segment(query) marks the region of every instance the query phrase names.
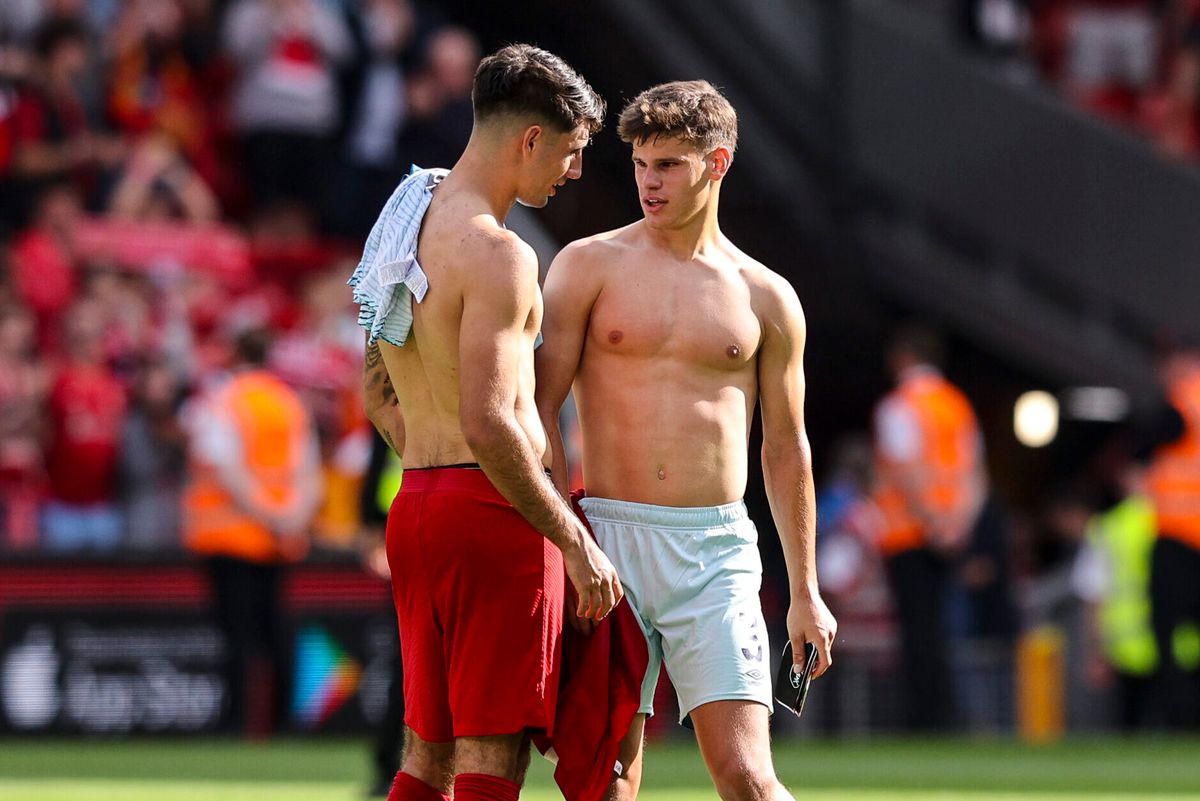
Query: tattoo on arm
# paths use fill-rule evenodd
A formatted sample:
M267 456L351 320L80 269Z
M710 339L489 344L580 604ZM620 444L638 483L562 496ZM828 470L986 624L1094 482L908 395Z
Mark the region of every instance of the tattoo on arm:
M367 345L364 361L363 383L366 413L371 422L393 451L401 453L396 441L398 437L393 436L392 429L397 423L396 418L399 413L398 399L377 341Z
M365 355L365 365L367 372L377 367L382 363L382 353L377 340L370 343L367 347Z

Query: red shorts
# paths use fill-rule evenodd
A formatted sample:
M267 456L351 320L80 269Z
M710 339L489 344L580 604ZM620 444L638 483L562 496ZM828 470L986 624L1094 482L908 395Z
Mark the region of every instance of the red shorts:
M387 552L399 625L404 676L405 722L423 741L446 742L456 737L511 734L530 728L551 731L558 691L564 580L561 552L516 512L479 469L440 468L407 471L388 517Z

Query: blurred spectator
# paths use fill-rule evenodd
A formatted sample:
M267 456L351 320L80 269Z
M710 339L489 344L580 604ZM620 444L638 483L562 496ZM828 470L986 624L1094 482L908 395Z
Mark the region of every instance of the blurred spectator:
M179 547L181 504L186 462L186 436L178 416L183 395L177 373L168 363L151 361L142 369L134 390L130 412L125 421L122 433L120 468L120 487L128 544L138 550L169 550Z
M203 90L201 84L202 46L189 42L185 25L185 10L182 0L132 0L124 5L113 35L114 58L109 85L108 105L113 121L128 136L135 140L152 132L170 138L189 163L212 175L214 154L211 128L205 112Z
M1163 408L1163 420L1140 450L1152 454L1147 484L1156 515L1157 539L1154 549L1151 574L1153 625L1160 655L1159 681L1169 725L1176 728L1200 728L1200 664L1193 653L1181 661L1176 650L1179 627L1200 623L1200 447L1200 349L1175 343L1166 348L1159 361L1159 373L1169 408Z
M72 20L47 22L38 32L35 44L35 62L29 72L30 80L19 92L11 120L12 146L11 171L25 197L23 208L27 210L31 198L48 183L63 178L70 180L88 202L98 202L104 189L103 182L125 154L124 142L103 129L88 112L85 98L80 88L82 81L89 73L87 32L81 24Z
M78 279L76 231L78 222L82 215L78 190L68 183L60 182L46 187L37 199L32 225L17 236L12 246L12 278L14 289L23 302L35 315L38 325L38 341L43 346L50 345L58 340L58 317L74 300Z
M315 0L239 0L229 8L224 29L224 45L239 70L233 97L232 122L241 139L245 169L249 176L256 204L267 204L283 199L301 200L314 209L322 208L325 173L330 162L330 139L339 124L341 108L334 68L352 56L352 38L342 18Z
M1153 722L1153 680L1158 658L1151 621L1150 570L1155 537L1153 506L1145 493L1142 471L1133 465L1123 470L1123 496L1116 505L1092 517L1087 526L1087 537L1074 564L1072 579L1076 593L1088 604L1088 626L1084 636L1087 660L1085 669L1090 682L1097 687L1114 686L1117 708L1116 723L1124 732L1144 728Z
M47 456L49 496L43 512L43 540L50 549L63 551L83 549L114 550L121 542L122 522L116 502L116 470L122 422L126 407L125 391L104 360L104 317L96 300L84 299L73 305L64 318L66 360L60 369L50 394L51 439Z
M44 413L49 379L47 367L37 358L34 317L26 310L15 306L0 307L0 539L11 548L29 548L36 544L38 529L38 511L45 480L42 448L46 425Z
M179 150L174 137L166 133L157 132L147 136L140 141L117 176L107 207L112 217L145 222L182 221L193 223L211 223L219 219L220 211L216 196Z
M473 118L470 97L475 72L481 57L479 41L470 31L457 27L446 27L436 32L428 42L422 67L409 83L409 119L401 139L401 157L419 166L452 167L470 136Z
M321 495L319 455L310 417L296 393L265 369L269 338L264 330L249 330L236 338L234 367L226 379L217 383L197 399L188 419L190 471L185 494L185 541L189 549L206 561L211 581L216 622L228 642L226 677L229 702L224 723L231 732L262 736L284 723L291 687L289 638L280 607L284 566L304 557L309 547L309 528ZM272 686L269 697L249 697L247 687Z
M406 84L401 60L413 34L415 15L408 0L362 0L351 20L359 54L345 81L346 121L342 158L344 162L337 178L336 199L330 210L330 224L334 233L364 240L379 209L387 199L403 172L398 150L399 137L407 115Z
M955 708L946 617L947 592L952 562L963 552L986 496L982 441L975 415L967 398L937 370L942 347L932 332L914 326L898 331L887 349L888 366L897 386L876 409L876 501L883 519L879 545L884 556L899 624L901 669L904 674L908 725L915 729L945 729L959 724Z

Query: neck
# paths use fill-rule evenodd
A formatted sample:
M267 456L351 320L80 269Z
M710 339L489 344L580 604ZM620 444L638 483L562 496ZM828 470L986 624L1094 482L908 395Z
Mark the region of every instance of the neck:
M722 238L718 220L718 197L715 188L710 200L701 211L679 228L657 229L647 226L646 231L653 242L682 260L692 260L704 254Z
M481 198L498 222L503 223L517 197L517 186L501 144L476 132L471 137L465 150L443 182L443 187L458 188Z

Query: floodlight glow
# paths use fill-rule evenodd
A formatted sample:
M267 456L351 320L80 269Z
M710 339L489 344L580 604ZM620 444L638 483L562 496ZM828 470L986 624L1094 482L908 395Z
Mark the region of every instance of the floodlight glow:
M1053 441L1057 434L1059 421L1059 404L1052 394L1042 391L1030 391L1021 395L1016 402L1014 409L1014 432L1017 438L1023 445L1033 448L1044 447Z

